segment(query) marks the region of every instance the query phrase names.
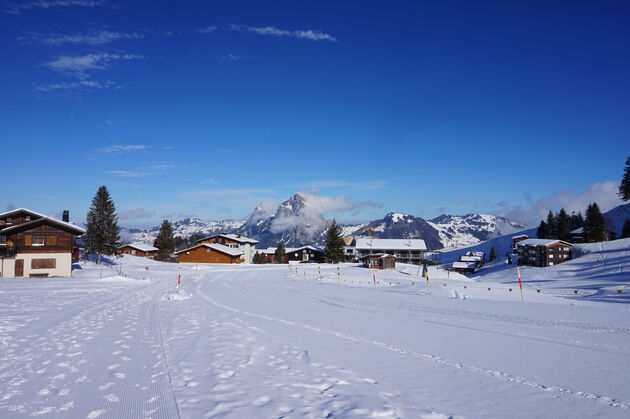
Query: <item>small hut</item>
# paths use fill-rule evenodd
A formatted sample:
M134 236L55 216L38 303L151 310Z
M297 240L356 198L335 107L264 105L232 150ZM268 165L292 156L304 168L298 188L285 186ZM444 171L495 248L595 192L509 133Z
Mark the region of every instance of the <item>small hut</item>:
M380 269L395 269L396 257L392 255L380 253L378 254L367 255L361 258L363 263L363 266L367 268Z

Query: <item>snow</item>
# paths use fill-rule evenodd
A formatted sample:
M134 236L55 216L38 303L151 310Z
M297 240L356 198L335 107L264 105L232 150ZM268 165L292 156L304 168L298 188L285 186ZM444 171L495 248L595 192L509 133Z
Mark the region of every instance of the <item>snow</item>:
M584 256L550 268L520 268L524 286L522 303L515 267L496 260L483 266L475 280L430 266L428 281L418 266L398 264L396 271L374 271L351 264L258 265L172 264L125 256L110 268L82 263L71 278L0 278L0 418L30 417L109 418L119 417L186 418L221 417L421 417L629 417L630 388L627 384L630 350L630 239L600 244L575 246ZM183 274L179 293L177 283L179 267Z
M355 247L357 250L362 249L395 250L420 250L422 251L427 250L424 240L418 239L378 239L361 238L357 239Z
M239 256L244 254L243 251L236 248L231 248L227 246L217 243L201 243L197 245L190 248L185 249L175 252L176 255L199 247L204 247L208 248L233 256Z
M546 246L557 243L560 243L571 244L560 240L552 239L527 239L521 241L517 243L517 246Z
M135 242L121 246L120 247L120 248L125 247L131 247L144 252L156 251L158 250L156 247L148 245L144 243L140 242Z

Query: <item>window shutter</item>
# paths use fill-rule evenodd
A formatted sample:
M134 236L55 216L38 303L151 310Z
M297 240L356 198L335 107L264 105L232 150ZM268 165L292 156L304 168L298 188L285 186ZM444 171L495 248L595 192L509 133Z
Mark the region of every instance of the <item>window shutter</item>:
M32 243L32 236L30 235L26 235L24 236L25 238L25 244L26 246L30 246Z

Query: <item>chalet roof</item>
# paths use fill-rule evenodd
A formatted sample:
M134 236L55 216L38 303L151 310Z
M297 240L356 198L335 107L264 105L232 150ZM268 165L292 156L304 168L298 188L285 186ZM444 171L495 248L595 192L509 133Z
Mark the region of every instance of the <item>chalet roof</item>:
M13 216L21 213L25 213L32 216L41 217L46 217L46 216L40 213L24 208L20 208L2 213L0 213L0 218L12 217Z
M479 256L469 256L463 255L465 256L460 256L460 262L470 262L474 263L477 262L481 262L481 257Z
M361 258L361 259L378 258L380 259L393 258L395 259L395 257L396 256L385 253L378 253L376 254L366 255Z
M523 235L525 234L521 235L512 236L512 239L523 238L523 237L528 238L528 235Z
M427 249L424 240L418 239L380 239L358 238L356 240L356 244L355 248L358 250L385 250L389 251L402 250L411 250L426 251Z
M461 269L474 269L475 267L475 263L459 261L457 262L453 262L452 267L452 268Z
M201 243L195 246L175 252L173 254L177 254L201 247L205 247L234 257L238 256L243 255L244 252L237 249L232 248L216 243Z
M44 223L50 223L60 228L65 231L69 230L75 234L80 235L86 233L85 229L79 227L74 224L63 221L21 208L21 209L0 214L2 218L11 216L12 214L21 211L23 211L31 215L34 215L38 217L37 219L14 225L13 225L0 229L0 233L4 234L25 229L28 229Z
M250 244L254 244L258 243L258 241L247 237L236 234L214 234L216 235L209 236L201 239L197 241L198 243L202 241L217 237L221 237L225 238L241 243Z
M561 240L551 239L527 239L517 243L517 246L528 246L526 245L533 246L547 246L558 243L561 243L566 245L572 247L572 244Z
M144 243L138 242L134 242L132 243L123 245L118 247L118 248L131 247L138 250L145 252L158 251L158 248L155 247Z
M324 253L325 251L323 248L315 246L309 245L305 245L307 246L303 246L294 248L293 247L287 248L285 246L285 254L302 250L307 249L313 250L319 252ZM269 247L265 249L255 249L259 252L261 252L265 254L275 254L275 252L277 248L275 247Z

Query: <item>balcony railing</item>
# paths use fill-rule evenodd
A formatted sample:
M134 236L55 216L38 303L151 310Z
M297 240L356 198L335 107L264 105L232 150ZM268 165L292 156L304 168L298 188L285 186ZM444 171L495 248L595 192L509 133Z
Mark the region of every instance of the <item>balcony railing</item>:
M14 245L0 245L0 257L10 257L14 256L17 252L17 247Z

